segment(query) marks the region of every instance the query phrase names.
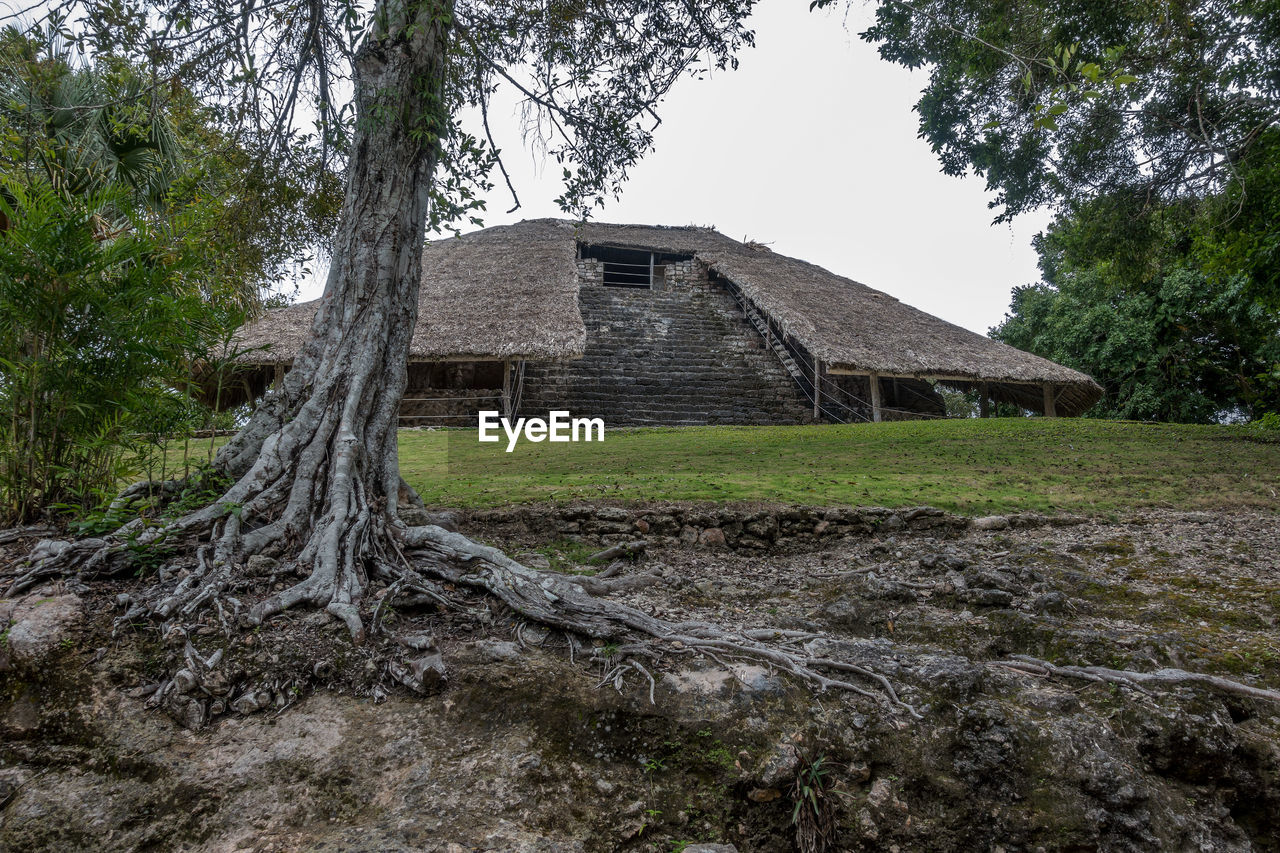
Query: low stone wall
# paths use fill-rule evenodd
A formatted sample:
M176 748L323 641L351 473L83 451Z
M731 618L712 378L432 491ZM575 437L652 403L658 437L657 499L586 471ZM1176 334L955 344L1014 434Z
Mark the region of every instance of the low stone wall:
M463 530L482 538L548 540L566 538L602 545L644 539L655 545L757 551L813 549L846 536L869 536L897 531L928 531L941 536L956 535L972 526L988 530L1080 523L1078 517L1047 517L1032 513L971 519L928 506L895 509L877 508L789 506L785 507L727 507L673 503L631 507L611 505L575 504L560 506L538 505L452 513Z

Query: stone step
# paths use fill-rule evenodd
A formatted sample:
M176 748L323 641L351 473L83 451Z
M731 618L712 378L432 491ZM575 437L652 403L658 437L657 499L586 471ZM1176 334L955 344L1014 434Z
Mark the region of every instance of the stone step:
M630 291L586 286L580 292L580 304L589 341L582 359L561 364L527 365L521 408L526 413L566 407L578 414L601 414L612 425L715 423L791 423L809 420L810 409L791 380L792 365L770 348L727 291L702 288L692 291Z

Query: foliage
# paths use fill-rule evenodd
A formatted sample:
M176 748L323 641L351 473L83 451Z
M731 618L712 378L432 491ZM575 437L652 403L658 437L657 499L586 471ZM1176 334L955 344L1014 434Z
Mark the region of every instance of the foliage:
M734 52L753 38L743 24L755 0L714 0L700 3L609 0L587 4L571 0L532 3L527 0L460 0L435 4L450 25L448 72L439 126L423 130L440 151L440 172L431 189L431 228L475 218L483 205L478 197L501 160L490 133L488 107L499 87L515 91L524 101L524 137L561 167L565 183L561 206L583 214L609 194L617 192L629 168L652 146L658 104L678 78L736 64ZM138 0L72 0L67 18L53 20L64 36L95 55L118 57L156 69L163 79L180 79L208 105L215 124L236 139L253 139L255 150L288 163L302 151L316 158L322 172L345 155L352 138L354 111L341 98L359 42L380 23L365 4L354 1L284 0L268 4L227 4L213 0L169 0L157 4ZM394 120L393 108L371 120Z
M1280 130L1272 129L1261 135L1252 152L1236 167L1239 178L1229 181L1223 191L1206 199L1192 230L1191 256L1206 274L1220 280L1242 275L1247 280L1251 297L1270 310L1280 310L1280 206Z
M934 147L946 172L959 175L972 169L986 178L1001 220L1045 204L1071 203L1103 197L1140 205L1150 201L1208 197L1239 176L1238 167L1280 115L1280 94L1273 72L1280 64L1280 6L1273 0L1199 0L1173 5L1132 0L1112 3L1046 0L884 0L877 5L876 22L861 37L878 45L882 58L912 68L928 67L929 82L916 106L922 136Z
M128 193L116 188L72 195L38 183L26 185L6 177L0 206L11 225L0 237L0 489L0 514L7 519L30 519L49 506L81 511L98 503L128 469L130 455L145 452L146 435L166 434L192 417L192 401L163 380L186 366L188 353L200 347L202 303L165 233L132 209Z
M928 67L929 81L916 105L921 129L948 173L984 175L1000 221L1044 205L1056 207L1060 218L1039 245L1046 281L1016 290L1010 315L994 333L1002 340L1092 373L1110 392L1096 415L1200 422L1238 411L1255 415L1273 405L1280 385L1275 312L1280 306L1280 239L1274 226L1280 213L1280 92L1273 69L1280 66L1280 5L1274 0L1196 0L1181 4L964 0L883 0L863 38L878 45L882 58L912 68Z
M6 173L58 183L71 193L126 186L137 208L167 220L205 255L202 276L207 298L252 315L271 299L281 280L310 260L309 250L329 244L341 196L340 178L310 151L271 152L250 136L229 134L219 127L216 111L200 101L179 78L164 82L120 58L104 54L88 65L68 49L69 32L56 22L24 32L10 26L0 33L0 115L10 139L0 153Z
M804 853L820 853L831 848L835 839L836 817L830 791L832 782L829 776L832 770L824 754L813 758L802 754L791 793L793 804L792 823L795 827L797 849Z
M5 73L0 76L0 117L7 137L0 151L0 159L11 182L48 184L65 193L85 195L113 188L127 189L132 205L158 210L169 185L181 167L177 133L155 94L147 92L145 79L127 69L101 70L74 66L56 43L41 43L10 27L0 32L0 57Z
M1269 174L1260 176L1249 170L1250 183L1257 191L1246 198L1235 182L1200 206L1186 202L1159 205L1157 215L1129 216L1109 198L1079 207L1075 213L1063 215L1036 241L1044 282L1015 289L1010 313L991 334L1004 342L1090 373L1108 392L1093 412L1095 416L1185 422L1208 422L1226 417L1257 416L1280 406L1280 301L1276 297L1276 274L1265 261L1277 238L1268 216L1277 196L1279 171L1270 174L1271 145L1257 151ZM1224 223L1216 209L1235 204L1236 217Z
M196 401L203 396L215 403L230 362L231 331L266 304L267 289L297 254L297 243L319 243L332 225L337 177L310 172L280 171L210 124L210 112L177 82L162 88L127 63L107 56L88 66L66 50L57 26L22 33L10 27L0 33L0 141L0 295L3 329L0 399L7 417L0 440L4 460L1 517L28 519L50 508L78 514L98 503L126 471L144 469L149 477L168 475L163 448L171 434L213 424L214 414Z

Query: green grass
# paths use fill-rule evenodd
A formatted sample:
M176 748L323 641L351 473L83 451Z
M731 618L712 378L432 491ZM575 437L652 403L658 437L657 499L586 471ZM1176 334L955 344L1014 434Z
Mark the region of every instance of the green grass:
M1141 507L1192 509L1237 508L1280 509L1280 435L1237 426L1158 425L1073 419L1032 418L778 427L706 427L609 430L603 443L554 444L521 442L513 453L504 453L505 444L479 444L474 430L404 431L400 434L401 472L431 506L488 507L514 503L607 499L630 502L659 500L765 502L899 506L926 504L968 514L1021 510L1105 514Z
M733 501L897 506L927 504L966 513L1026 510L1102 513L1147 506L1187 508L1280 507L1280 436L1240 427L1164 425L1061 419L990 419L780 427L693 427L609 431L603 444L522 444L505 454L505 444L479 444L474 431L401 432L401 472L430 505L477 507L548 500L562 503L579 499Z

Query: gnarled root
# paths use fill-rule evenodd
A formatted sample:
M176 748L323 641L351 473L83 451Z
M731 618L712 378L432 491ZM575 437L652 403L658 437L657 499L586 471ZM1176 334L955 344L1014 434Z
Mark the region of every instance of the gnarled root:
M700 653L719 661L738 660L762 663L785 672L821 690L839 689L882 700L918 719L922 717L915 708L900 699L889 679L863 667L810 654L799 643L817 636L800 632L772 631L734 632L706 622L671 623L620 603L590 595L578 585L565 577L526 568L496 549L475 543L463 536L430 526L409 529L404 538L409 553L427 572L489 592L529 619L575 633L609 641L639 636L645 639L631 646L633 652L642 649L650 655ZM854 676L872 682L879 690L870 690L831 673Z
M1060 677L1122 686L1149 695L1149 687L1169 688L1184 685L1193 685L1217 692L1280 703L1280 691L1259 688L1223 677L1171 668L1163 669L1150 673L1096 666L1056 665L1027 655L1013 655L1009 660L995 661L991 665L1043 677Z

